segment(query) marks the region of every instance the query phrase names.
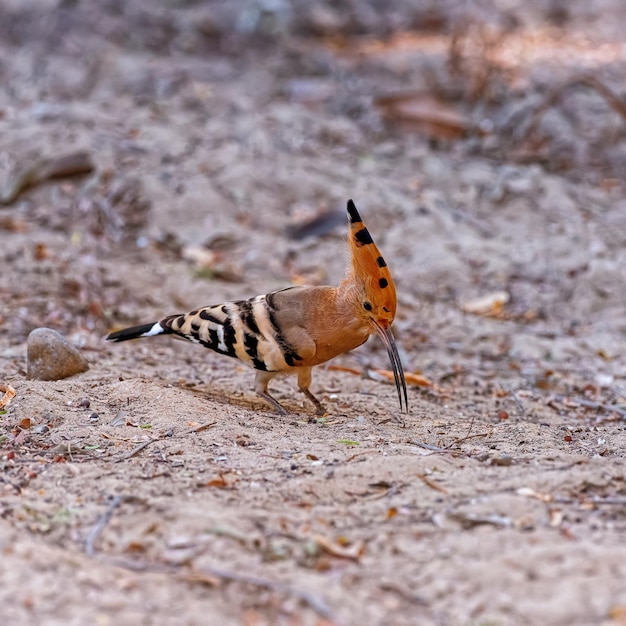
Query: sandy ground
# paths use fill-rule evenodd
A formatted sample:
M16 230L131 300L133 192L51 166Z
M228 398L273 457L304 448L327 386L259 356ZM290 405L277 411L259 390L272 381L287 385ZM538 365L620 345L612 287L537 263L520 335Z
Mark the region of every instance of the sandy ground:
M618 102L624 88L623 3L501 3L458 10L455 3L329 3L215 3L11 2L0 5L0 191L5 195L25 167L81 150L96 167L89 175L43 181L0 207L0 383L14 387L18 395L0 416L0 622L8 624L478 625L482 626L626 624L626 319L623 308L626 291L626 117ZM348 197L354 198L395 277L399 298L396 337L407 372L424 376L431 386L409 385L410 414L400 414L394 387L371 371L389 366L378 339L316 371L313 388L328 405L328 415L318 419L288 377L275 382L276 396L290 411L277 417L251 391L253 372L235 362L169 337L109 346L102 339L110 330L204 305L251 296L292 284L337 284L346 268L345 223L296 239L293 231L323 211L342 211ZM25 375L25 338L37 326L56 328L78 346L91 364L88 373L56 382L29 381Z

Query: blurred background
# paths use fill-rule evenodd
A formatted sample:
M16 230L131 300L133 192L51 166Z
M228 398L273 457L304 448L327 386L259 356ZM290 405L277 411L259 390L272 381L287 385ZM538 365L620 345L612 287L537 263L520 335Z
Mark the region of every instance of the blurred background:
M7 624L204 624L307 626L338 624L557 626L625 624L626 416L626 2L622 0L162 0L0 0L0 604ZM272 392L292 412L277 418L251 391L252 371L215 353L169 338L110 345L102 338L112 330L227 300L240 300L294 284L338 284L347 266L345 201L352 197L394 276L399 300L394 332L407 375L411 413L400 415L385 351L377 338L315 372L312 390L329 406L329 415L315 418L289 378L272 381ZM26 379L27 336L41 325L60 331L88 359L90 371L50 383Z
M0 257L0 346L13 373L22 367L11 359L32 328L45 324L71 336L75 344L95 347L110 328L229 299L239 299L291 284L336 284L344 273L345 201L353 196L393 272L401 298L396 329L407 369L420 371L435 380L458 380L495 371L520 383L558 384L556 371L602 393L624 395L626 259L626 101L624 97L626 49L620 28L626 18L626 5L618 0L585 1L323 0L126 1L4 0L0 6ZM366 362L375 343L354 357Z

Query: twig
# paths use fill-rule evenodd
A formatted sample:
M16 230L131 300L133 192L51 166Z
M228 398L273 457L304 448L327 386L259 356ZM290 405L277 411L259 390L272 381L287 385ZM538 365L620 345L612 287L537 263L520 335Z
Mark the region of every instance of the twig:
M520 413L521 417L525 417L526 411L524 405L520 398L518 397L516 392L512 391L511 394L517 406Z
M125 455L114 461L116 463L118 463L129 459L135 456L149 445L161 439L149 439L141 444L135 448L129 453Z
M118 495L114 497L105 511L101 516L89 534L85 542L85 551L88 556L95 556L95 543L100 536L111 519L116 509L123 503L134 498L133 496L127 495Z
M587 400L579 398L571 398L564 396L556 396L555 399L560 402L564 402L564 401L577 403L581 406L598 410L603 410L607 412L617 412L621 417L626 419L626 410L617 405L609 404Z
M131 458L137 455L149 445L157 441L161 441L163 438L158 438L154 439L150 439L142 443L136 447L130 452L114 461L116 463L122 462ZM206 423L192 428L186 431L182 434L190 434L202 431L211 427L218 423L215 420L214 422ZM171 436L171 430L164 436L166 437Z
M442 448L416 440L409 440L408 443L434 452L449 452L449 450Z
M226 582L238 582L280 593L294 597L308 605L311 609L321 617L338 626L340 625L334 615L332 610L324 600L308 591L296 588L286 583L278 582L250 575L233 572L211 567L202 567L198 571Z
M381 582L380 589L384 591L388 591L396 594L400 596L407 601L413 604L422 605L428 605L427 601L421 597L402 587L393 583L387 582Z
M622 118L626 119L626 105L617 94L593 76L588 76L584 75L570 79L552 90L535 110L525 133L526 137L531 136L537 129L541 116L548 110L557 103L565 91L571 87L580 85L588 87L597 91L607 102Z
M155 564L118 557L111 557L102 555L99 559L103 562L110 565L136 572L154 572L172 574L176 573L173 567L165 564Z
M485 433L479 433L471 435L467 435L461 438L454 440L453 444L450 445L452 445L462 443L472 438L485 437L489 436L491 433L487 432Z
M473 427L474 422L475 418L475 415L473 415L470 421L470 423L467 430L467 434L464 437L455 439L450 445L445 447L447 448L451 447L453 445L458 444L470 438L470 434Z
M202 424L187 430L185 434L191 434L203 431L208 429L212 427L217 424L217 421L213 421L213 422Z
M238 573L211 567L203 567L190 570L190 575L185 575L184 580L191 582L207 582L207 580L220 582L237 582L280 593L296 598L310 607L315 613L335 626L341 626L329 605L321 598L308 591L293 587L289 584L270 580L251 575ZM159 565L119 558L112 558L104 556L103 561L112 565L133 571L146 572L163 572L177 576L177 570L173 567L161 564Z
M363 451L365 452L360 452L352 455L345 460L344 462L347 463L351 462L353 460L358 457L366 455L370 453L370 451Z
M626 410L617 405L608 404L595 402L582 399L574 399L577 403L588 408L600 409L604 410L608 412L616 412L624 418L626 418Z
M392 496L399 492L401 488L407 484L405 483L399 483L401 484L391 486L380 493L375 493L371 495L363 497L366 500L377 500Z
M425 474L417 474L417 477L425 483L429 487L434 490L438 491L445 494L448 494L448 492L445 488L429 478Z
M593 497L590 501L594 504L600 505L604 504L609 505L626 506L626 497L609 497L605 498L597 497Z
M0 205L7 205L15 201L23 191L48 180L91 173L94 169L94 165L89 154L85 152L75 152L58 157L39 159L33 164L18 172L13 180L9 181L8 185L4 190L0 189Z

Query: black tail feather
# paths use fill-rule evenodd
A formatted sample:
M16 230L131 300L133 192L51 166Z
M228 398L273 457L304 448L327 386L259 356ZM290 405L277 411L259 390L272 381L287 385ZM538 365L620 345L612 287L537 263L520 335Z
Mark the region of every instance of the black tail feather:
M154 326L156 322L150 323L124 329L111 333L105 338L108 340L118 342L134 339L141 337L150 331ZM164 328L161 334L166 334L172 331Z

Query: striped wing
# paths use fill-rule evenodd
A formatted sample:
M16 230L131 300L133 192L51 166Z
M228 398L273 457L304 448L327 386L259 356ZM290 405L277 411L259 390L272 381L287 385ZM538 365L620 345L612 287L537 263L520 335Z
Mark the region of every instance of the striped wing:
M273 308L275 292L246 300L205 307L183 314L169 316L157 323L163 328L163 332L170 332L202 345L216 352L236 358L258 370L267 371L284 371L298 366L302 360L295 348L286 341L276 320L277 311ZM300 287L294 287L280 292L301 289Z

